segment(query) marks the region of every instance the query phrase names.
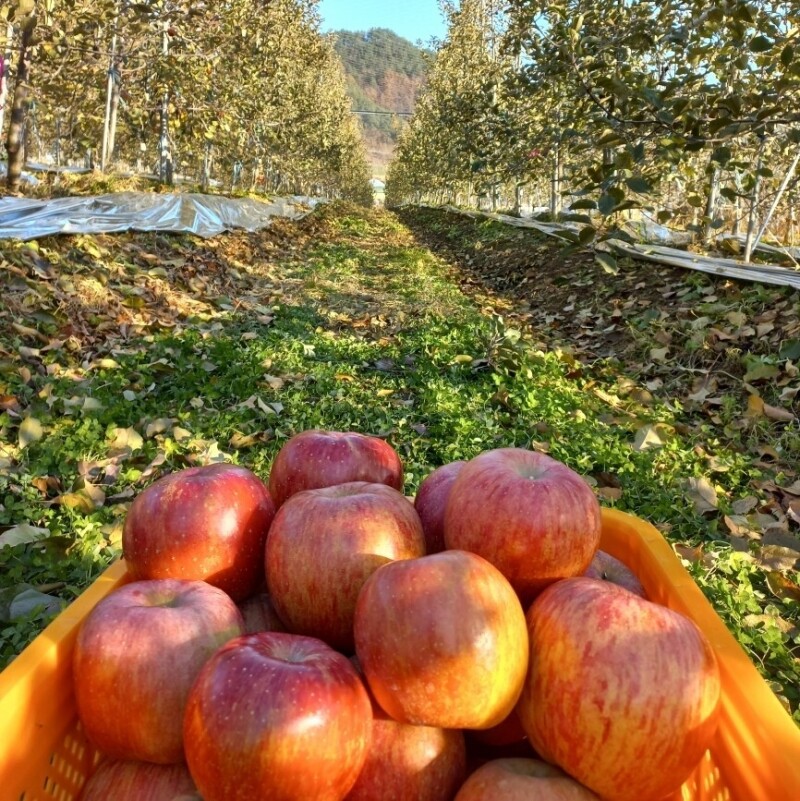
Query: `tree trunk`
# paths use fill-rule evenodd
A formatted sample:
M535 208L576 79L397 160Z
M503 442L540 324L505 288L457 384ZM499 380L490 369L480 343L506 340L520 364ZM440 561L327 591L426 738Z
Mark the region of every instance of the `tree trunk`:
M704 226L703 237L703 241L707 243L711 241L714 230L712 224L714 220L714 216L718 202L720 177L720 169L715 163L711 168L709 188L706 204L705 215L707 221Z
M758 214L758 206L760 198L761 178L760 171L763 165L763 155L766 139L763 139L758 152L756 167L756 172L753 190L751 196L744 256L745 263L750 263L754 244Z
M22 24L16 83L15 84L7 143L8 162L7 177L7 187L10 193L17 193L20 187L22 170L24 161L23 132L26 116L27 99L30 92L29 82L30 76L29 49L36 23L36 15L29 15Z

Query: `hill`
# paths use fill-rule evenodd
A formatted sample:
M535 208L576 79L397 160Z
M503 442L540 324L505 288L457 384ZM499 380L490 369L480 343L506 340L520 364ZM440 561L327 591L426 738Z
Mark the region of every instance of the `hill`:
M356 110L377 112L412 112L419 92L425 81L426 63L423 50L388 29L372 29L366 32L337 31L335 48L343 62L347 77L347 89ZM361 115L368 151L376 175L382 175L395 147L405 116L378 113Z

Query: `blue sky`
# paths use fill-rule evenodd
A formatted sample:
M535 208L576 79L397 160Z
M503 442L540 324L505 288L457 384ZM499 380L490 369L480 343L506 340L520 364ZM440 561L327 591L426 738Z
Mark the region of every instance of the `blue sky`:
M426 44L431 36L444 37L445 26L439 11L437 0L402 0L393 2L392 0L321 0L319 9L323 22L322 27L323 31L340 29L355 31L363 31L379 27L391 29L396 33L414 42L420 39Z

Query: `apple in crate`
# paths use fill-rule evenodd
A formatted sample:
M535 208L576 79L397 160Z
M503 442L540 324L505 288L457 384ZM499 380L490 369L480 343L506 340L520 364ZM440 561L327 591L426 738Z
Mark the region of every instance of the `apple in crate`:
M289 631L320 638L336 649L351 654L353 649L353 621L356 603L363 584L376 569L390 561L416 558L426 554L421 523L413 505L398 491L383 484L351 482L294 494L278 511L268 537L265 556L267 583L274 607Z
M621 561L602 550L598 550L589 566L583 575L587 577L610 582L626 589L643 598L647 597L644 587L634 572Z
M318 639L278 632L268 632L239 637L215 653L201 671L190 694L184 721L185 754L189 769L204 801L233 801L313 799L317 801L341 801L354 784L366 760L372 721L371 705L365 687L350 661Z
M264 592L260 592L239 603L238 607L244 620L244 629L243 633L248 634L271 631L285 631L285 626L278 616L268 594Z
M592 490L581 477L567 466L543 454L518 448L503 448L485 452L474 458L461 469L451 489L445 516L445 540L447 548L471 551L485 558L502 572L526 604L545 587L560 579L582 574L589 565L599 544L601 529L601 516L599 504Z
M249 469L229 464L215 464L209 466L190 468L170 474L156 481L134 499L124 522L122 545L129 572L134 579L158 579L169 578L203 580L225 591L237 602L255 593L263 581L263 550L268 530L274 516L274 505L265 484Z
M526 613L530 640L530 666L517 711L534 748L544 759L557 765L603 798L625 801L662 798L677 790L693 771L709 746L717 725L720 676L714 652L699 628L689 619L669 609L643 599L614 584L581 577L563 580L543 591Z
M420 517L425 535L427 554L438 553L445 549L444 532L444 520L446 507L452 486L461 469L467 463L464 461L456 461L437 468L422 481L417 492L414 502L415 507Z
M317 430L309 430L294 436L285 443L276 457L271 468L269 483L270 494L278 508L297 492L356 481L385 484L399 491L403 488L403 468L399 457L389 444L381 439L353 432L336 432Z
M597 795L570 777L558 768L540 760L527 758L505 758L488 762L472 773L456 795L455 801L601 801Z
M346 797L346 801L451 801L466 777L466 747L463 733L456 729L445 729L401 723L391 719L371 697L373 714L370 742L366 762L354 786ZM351 660L360 668L354 656Z
M189 772L184 764L162 765L136 761L106 761L100 765L85 786L79 801L160 801L201 801Z
M243 631L243 621L235 604L224 592L204 582L166 579L130 583L118 589L98 603L84 621L79 631L73 653L74 690L79 717L90 740L107 755L115 759L138 760L164 764L183 762L182 720L189 691L203 665L216 650Z
M480 556L462 551L447 551L418 559L392 562L379 568L366 582L357 601L354 630L357 657L377 702L395 721L446 728L489 728L501 722L514 708L526 673L528 654L524 613L515 592L498 570Z

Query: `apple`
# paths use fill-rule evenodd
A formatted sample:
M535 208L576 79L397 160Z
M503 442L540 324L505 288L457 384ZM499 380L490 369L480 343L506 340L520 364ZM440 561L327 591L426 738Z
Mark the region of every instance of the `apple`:
M385 485L362 482L352 482L334 486L300 492L292 496L278 511L267 539L265 558L267 584L276 613L290 631L320 638L338 650L351 653L353 648L353 621L357 598L364 583L377 568L393 560L417 558L425 554L424 536L419 518L413 506L400 492Z
M527 758L507 758L489 761L472 773L456 795L455 801L601 801L597 795L567 775L558 768L540 760Z
M287 441L280 450L272 465L269 482L270 492L277 509L296 492L356 481L385 484L399 491L403 488L403 468L399 457L392 447L381 439L353 432L334 432L318 430L309 430L296 435Z
M106 761L101 764L85 785L80 797L81 801L152 801L189 801L193 799L200 801L193 781L185 764L161 765L146 762L130 761Z
M445 541L447 548L468 550L482 556L498 568L509 581L526 605L538 592L559 579L582 574L589 565L599 544L601 531L601 517L599 504L592 490L582 478L567 466L543 454L518 448L502 448L481 453L461 469L451 489L445 514Z
M620 586L643 598L648 598L643 586L633 571L622 562L604 551L598 550L589 566L583 575L590 578L607 581Z
M122 546L129 573L134 579L162 579L167 578L203 580L225 591L236 601L243 600L254 593L263 581L263 550L268 530L274 516L274 505L265 484L250 469L228 464L214 464L209 466L190 468L167 475L151 485L135 498L128 512L123 529Z
M492 728L470 732L470 735L479 742L486 745L495 747L515 744L526 740L527 736L523 728L516 710L512 710L510 714L502 721Z
M244 620L244 629L243 633L248 634L271 631L285 631L285 627L276 612L268 594L264 592L260 592L244 601L239 603L238 607Z
M103 752L114 759L138 760L164 764L183 762L182 719L189 691L203 664L223 644L242 633L243 621L235 604L224 592L203 582L165 579L130 583L123 586L99 602L86 618L79 631L73 653L74 690L79 717L90 740Z
M708 747L717 726L720 677L714 651L698 627L685 616L643 599L612 583L581 577L563 580L543 591L527 612L530 647L530 666L517 711L536 752L603 797L621 801L657 800L677 790L693 771Z
M372 721L371 704L364 685L349 660L318 639L278 632L266 632L239 637L215 653L201 671L190 694L184 720L185 753L189 769L204 801L233 801L311 799L318 801L341 801L354 784L366 760Z
M346 797L347 801L451 801L466 776L466 754L464 736L460 730L411 725L393 720L373 700L373 716L370 744L365 764L355 784Z
M415 507L420 517L425 535L427 554L438 553L445 549L444 534L444 515L451 488L465 461L456 461L437 468L422 481L417 492L414 502Z
M354 625L356 653L370 687L378 703L393 718L401 722L445 728L489 728L501 722L514 708L527 670L527 640L524 613L515 592L498 570L480 556L462 551L447 551L417 559L391 562L377 569L364 585L357 601Z

